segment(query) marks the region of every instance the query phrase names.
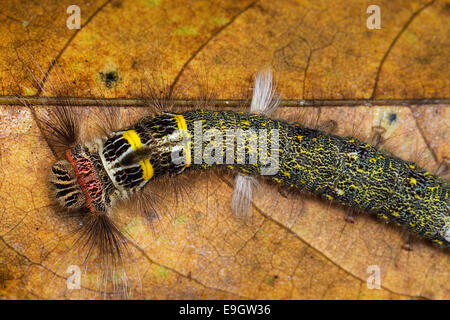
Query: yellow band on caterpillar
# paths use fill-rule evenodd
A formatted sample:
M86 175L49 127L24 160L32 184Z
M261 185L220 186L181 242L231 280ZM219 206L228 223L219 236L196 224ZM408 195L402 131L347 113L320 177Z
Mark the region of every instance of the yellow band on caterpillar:
M183 141L186 137L188 143L187 145L183 145L183 149L185 150L186 156L186 160L185 167L189 167L191 164L191 155L190 144L190 140L188 136L187 125L186 121L183 115L175 114L177 115L173 115L179 129L183 137Z
M135 130L128 130L122 133L123 138L127 140L133 150L141 149L142 147L142 143L140 138L138 134Z
M177 114L175 115L173 115L177 123L178 128L181 130L187 130L187 126L185 118L181 115Z
M145 160L140 160L140 163L143 174L142 178L146 181L151 179L154 173L154 171L153 167L148 159L143 159Z
M142 143L140 138L138 134L135 130L128 130L122 133L123 137L123 138L127 140L133 150L137 150L142 148ZM144 160L140 160L140 165L143 172L143 174L142 178L146 181L151 179L154 173L154 171L153 167L148 159L142 159Z

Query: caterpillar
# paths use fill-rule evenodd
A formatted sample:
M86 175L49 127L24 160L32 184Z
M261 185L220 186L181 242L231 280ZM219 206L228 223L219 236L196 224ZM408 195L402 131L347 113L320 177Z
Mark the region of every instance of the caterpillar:
M419 168L412 162L402 160L386 152L352 137L340 137L296 123L268 117L277 107L279 99L272 87L272 77L270 72L262 72L256 78L250 112L196 109L182 112L167 111L145 116L133 124L114 130L106 130L105 135L87 139L81 137L77 114L68 106L61 106L51 109L48 120L37 115L36 110L32 108L47 141L59 158L51 168L49 185L54 199L65 212L78 214L83 218L78 241L89 247L88 256L94 248L100 249L100 256L120 263L127 244L127 238L111 217L112 212L123 202L131 202L151 185L164 185L169 177L216 167L223 167L236 174L231 206L236 215L245 217L249 215L255 178L260 175L276 184L316 195L326 200L376 214L384 220L402 225L415 234L447 247L448 217L448 181ZM234 153L230 157L227 150L238 150L239 131L244 133L242 154ZM212 151L208 162L203 161L204 150ZM276 172L264 172L268 164L276 168ZM265 143L266 150L260 150L261 142ZM211 140L207 135L221 137ZM394 205L405 209L400 212ZM138 201L150 201L146 197ZM228 140L230 134L235 140ZM181 154L181 158L176 157L177 152Z
M69 2L37 1L24 5L4 0L1 6L2 20L0 123L0 297L61 298L114 297L114 284L128 285L127 297L151 299L172 298L255 299L354 298L449 298L450 259L446 250L437 248L414 231L410 232L369 214L359 214L359 205L342 207L337 198L320 200L321 195L291 186L286 175L253 175L254 165L243 166L232 156L234 168L229 167L225 158L219 165L196 166L194 148L190 165L179 174L153 175L145 186L125 200L117 196L106 214L92 214L82 190L78 209L67 209L58 201L48 177L54 163L65 159L74 169L65 152L79 146L102 144L115 133L134 128L140 117L149 117L152 108L133 108L135 101L147 96L144 72L156 76L158 65L164 64L164 75L175 90L190 90L181 97L190 104L177 109L164 100L156 115L179 115L190 109L212 111L208 119L215 120L213 111L237 110L298 123L307 128L326 132L323 136L356 137L354 144L366 141L387 156L386 149L403 160L410 160L439 177L449 179L437 166L448 156L448 86L445 24L449 6L442 2L377 2L381 10L381 31L366 28L367 4L311 1L204 1L113 1L80 2L82 29L67 29ZM200 96L194 81L202 61L216 77L207 76L219 99L241 99L240 86L254 88L247 81L260 65L269 64L279 71L280 91L285 99L272 114L253 98L250 110L218 103L192 104L192 99ZM44 107L3 106L13 93L30 100L59 101L57 106L44 103ZM381 290L366 290L367 266L376 264L381 272ZM81 290L70 290L66 284L73 266L81 266ZM257 138L264 136L261 121L243 131ZM381 143L370 137L378 124L384 131ZM268 141L268 165L277 163L270 144L278 139ZM202 131L227 138L226 131L201 127ZM187 144L181 141L174 151L180 152L182 164ZM331 118L337 122L335 131L321 127ZM212 140L197 149L213 151ZM123 119L121 125L109 125L109 118ZM339 99L352 99L354 107L344 106ZM411 251L402 249L411 234ZM369 187L375 174L365 181L354 180ZM98 123L108 128L104 132L93 128ZM103 273L108 273L108 287L103 283ZM138 109L139 117L125 117ZM34 63L41 65L32 72L28 68ZM126 268L126 277L121 273L122 261ZM253 151L242 162L251 162ZM190 147L195 148L195 130ZM116 101L129 101L118 107ZM102 262L102 256L115 261ZM92 104L80 102L88 97ZM307 106L313 98L318 104ZM329 98L328 107L320 104ZM345 174L356 168L348 166ZM312 139L305 135L303 143ZM310 149L319 155L323 151Z
M382 219L405 227L410 231L439 245L450 247L449 182L422 169L412 162L405 161L353 137L340 137L305 127L301 124L272 119L260 112L254 113L206 110L191 110L181 113L163 113L142 118L134 125L92 142L80 143L65 151L65 159L56 162L51 171L51 184L55 198L63 208L70 210L87 209L91 215L99 219L105 219L117 201L125 201L153 180L161 183L166 175L177 175L186 170L199 170L222 164L239 174L239 179L244 176L255 177L266 171L267 160L277 152L276 163L271 163L273 173L265 173L266 177L279 184L311 193L325 199L360 210L375 214ZM261 110L271 110L277 104L272 102L271 73L267 75L261 74L256 79L254 102ZM233 207L236 212L246 210L235 203L246 201L248 184L238 182ZM240 142L244 152L228 155L225 149L237 150L238 139L231 134L241 130L253 131ZM255 147L262 140L266 147L276 138L275 149L264 155L261 146ZM174 161L172 153L176 150L184 150L184 161ZM220 136L217 140L201 139L209 131L213 130ZM203 151L208 148L214 151L212 159L202 159ZM270 132L263 135L259 134L262 130ZM256 158L250 163L252 154ZM71 145L76 141L68 141Z

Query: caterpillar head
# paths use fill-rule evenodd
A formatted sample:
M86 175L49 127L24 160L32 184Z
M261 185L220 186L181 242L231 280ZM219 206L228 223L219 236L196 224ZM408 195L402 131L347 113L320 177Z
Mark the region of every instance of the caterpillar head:
M90 248L87 253L86 260L91 253L91 248L98 248L100 256L104 257L103 263L116 263L121 261L122 251L126 245L126 238L112 220L110 220L107 213L110 203L110 190L105 185L104 179L101 176L103 173L99 163L100 160L97 152L91 150L85 145L78 145L75 147L66 151L66 159L56 162L52 167L50 175L50 183L54 198L59 205L69 211L78 211L83 212L82 219L80 225L83 228L79 234L78 241L84 242L86 246Z
M97 152L91 149L90 145L79 145L66 151L66 159L58 161L53 165L50 177L50 181L55 199L62 207L68 210L75 210L85 208L94 213L105 213L111 202L111 193L105 182L106 175L103 171L100 158Z
M86 205L86 199L80 186L73 166L66 160L61 160L53 164L50 175L50 181L52 193L54 198L61 207L71 211L79 209Z

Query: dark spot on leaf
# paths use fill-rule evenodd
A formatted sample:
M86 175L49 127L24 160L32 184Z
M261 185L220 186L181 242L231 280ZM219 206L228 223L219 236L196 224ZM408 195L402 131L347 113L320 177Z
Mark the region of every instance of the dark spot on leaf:
M101 72L99 73L100 77L101 80L108 89L110 89L117 86L119 80L119 76L117 71L111 71L104 73L105 72Z
M138 61L134 60L133 60L132 64L132 68L135 69L139 69L140 64L139 63Z
M397 117L398 116L394 113L390 113L392 114L389 114L389 120L390 124L391 124L396 121Z

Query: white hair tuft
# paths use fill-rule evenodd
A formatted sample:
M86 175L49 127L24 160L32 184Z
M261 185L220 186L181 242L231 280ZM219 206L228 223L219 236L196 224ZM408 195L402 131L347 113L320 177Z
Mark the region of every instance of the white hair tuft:
M276 94L273 84L273 79L271 70L268 68L260 71L255 77L255 82L252 99L250 107L250 112L262 113L263 114L268 115L275 111L278 106L280 100L280 96Z
M231 206L233 211L237 217L246 219L250 217L251 213L251 204L253 192L253 186L258 184L256 178L239 174L235 178L234 187Z
M250 112L259 113L266 115L270 115L278 106L280 99L279 95L276 94L273 84L273 79L271 70L268 68L260 71L255 77L255 81L252 99L250 107ZM253 191L253 186L258 184L256 178L247 176L240 174L236 174L232 200L232 209L237 217L248 218L251 213L251 206Z

